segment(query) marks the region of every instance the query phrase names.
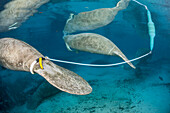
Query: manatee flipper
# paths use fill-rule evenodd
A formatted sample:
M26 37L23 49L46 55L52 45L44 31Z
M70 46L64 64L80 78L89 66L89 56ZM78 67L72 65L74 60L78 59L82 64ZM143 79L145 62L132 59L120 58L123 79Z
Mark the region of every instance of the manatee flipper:
M92 89L88 83L81 77L73 72L59 66L58 66L50 61L49 60L45 60L44 59L43 64L44 69L41 69L39 63L36 63L33 69L33 71L39 74L43 77L51 84L55 87L61 90L72 94L83 95L91 93ZM22 41L16 39L10 38L4 38L0 39L0 65L7 68L12 70L25 71L30 71L31 64L32 64L37 58L42 57L44 56L40 53L34 48L28 44Z
M65 43L68 51L72 51L72 50L67 43Z
M135 69L135 67L126 57L121 51L113 42L101 35L100 35L93 33L79 33L81 34L73 35L68 35L64 36L64 40L66 44L67 43L70 47L75 49L77 50L89 52L94 53L107 55L111 55L115 56L116 55L120 57L125 61L133 68Z

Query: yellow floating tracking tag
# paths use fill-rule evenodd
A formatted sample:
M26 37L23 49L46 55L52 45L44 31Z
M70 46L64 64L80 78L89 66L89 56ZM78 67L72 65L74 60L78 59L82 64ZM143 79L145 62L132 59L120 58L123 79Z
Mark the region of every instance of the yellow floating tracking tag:
M43 69L42 58L41 56L39 59L40 68Z

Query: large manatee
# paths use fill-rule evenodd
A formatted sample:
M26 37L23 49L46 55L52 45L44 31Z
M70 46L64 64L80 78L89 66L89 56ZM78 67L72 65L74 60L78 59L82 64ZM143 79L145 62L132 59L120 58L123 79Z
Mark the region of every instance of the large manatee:
M81 95L85 95L91 93L92 89L88 83L81 77L75 73L59 66L48 60L44 60L43 63L43 65L44 69L41 69L38 61L37 63L36 63L33 69L34 72L37 73L46 79L50 84L59 89L66 92L73 94ZM30 67L31 65L37 58L42 57L44 56L40 53L34 48L28 44L22 41L16 39L10 38L3 38L1 39L0 40L0 65L4 67L12 70L25 71L30 71Z

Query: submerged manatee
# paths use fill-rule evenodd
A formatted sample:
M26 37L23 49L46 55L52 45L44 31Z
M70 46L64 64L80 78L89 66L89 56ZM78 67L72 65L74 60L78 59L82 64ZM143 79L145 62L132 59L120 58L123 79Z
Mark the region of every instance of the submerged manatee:
M21 24L23 22L35 13L38 11L36 9L40 7L42 5L48 2L50 0L8 0L9 2L4 6L4 10L0 12L0 32L6 32L6 31L18 28Z
M112 56L116 55L120 57L125 61L133 68L135 69L135 67L126 57L116 45L111 41L103 36L97 34L91 33L80 33L82 34L72 35L68 35L64 36L64 39L66 44L68 48L69 49L70 49L69 47L73 48L77 50L89 52L94 53L108 55L114 55Z
M33 71L37 73L43 77L52 85L57 88L61 90L72 94L83 95L91 93L92 89L88 83L81 77L75 73L59 66L48 60L44 60L43 63L43 65L44 69L41 69L39 65L39 63L36 63L33 69ZM44 56L40 53L34 48L28 44L22 41L16 39L10 38L3 38L1 39L0 40L0 65L4 67L12 70L25 71L30 71L30 67L31 65L37 58L42 57Z
M64 31L66 33L73 33L78 31L82 31L91 30L101 27L102 27L112 22L117 14L118 12L119 11L125 9L128 5L130 0L120 0L117 4L117 6L112 8L107 8L97 9L92 11L79 13L78 15L71 15L69 20L67 22L65 26Z

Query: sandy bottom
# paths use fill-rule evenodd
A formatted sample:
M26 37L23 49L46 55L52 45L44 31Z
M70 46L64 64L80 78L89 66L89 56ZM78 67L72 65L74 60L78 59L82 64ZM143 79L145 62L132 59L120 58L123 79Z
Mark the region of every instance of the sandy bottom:
M169 67L170 65L167 64L156 68L152 68L148 66L146 71L140 73L135 73L134 70L125 70L122 66L118 67L106 68L98 68L80 67L75 71L87 80L93 88L93 92L91 94L83 96L73 95L63 92L60 93L43 101L38 107L37 109L33 110L28 110L25 105L16 107L9 112L14 113L170 113L170 85L168 84L170 81L170 77L168 77L170 73L167 67Z

